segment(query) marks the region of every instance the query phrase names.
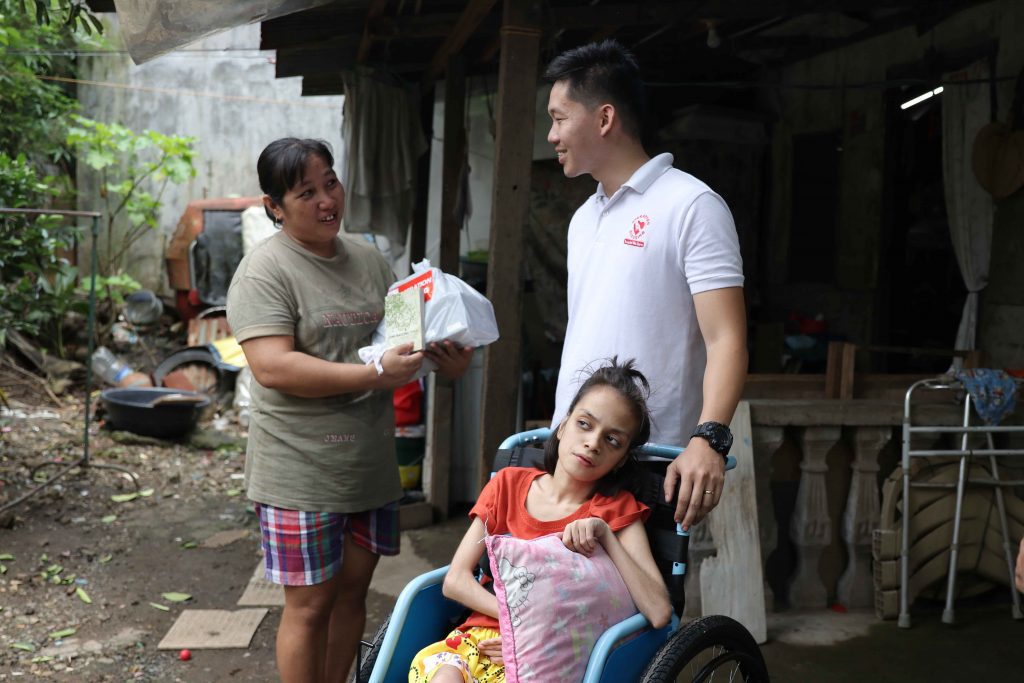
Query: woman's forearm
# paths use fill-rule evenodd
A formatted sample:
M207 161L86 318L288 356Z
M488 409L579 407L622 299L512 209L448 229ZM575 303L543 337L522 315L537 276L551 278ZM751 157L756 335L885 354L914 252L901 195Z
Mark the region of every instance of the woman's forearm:
M261 385L290 395L306 398L318 398L347 393L368 391L375 388L378 375L373 366L328 361L297 351L292 350L264 362L259 369L253 368L253 375Z
M476 579L473 574L450 569L444 580L442 591L445 596L458 602L468 608L480 613L496 618L498 617L498 602L496 596L485 589Z
M619 572L636 606L652 625L659 628L667 624L672 617L672 609L667 590L660 575L656 573L652 575L637 563L616 535L609 532L602 536L601 541L604 548Z

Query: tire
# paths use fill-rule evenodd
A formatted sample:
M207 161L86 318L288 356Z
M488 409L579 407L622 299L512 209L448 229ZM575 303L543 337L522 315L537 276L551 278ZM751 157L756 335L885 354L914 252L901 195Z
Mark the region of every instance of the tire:
M656 654L641 676L642 683L709 683L713 680L740 681L747 683L769 683L769 678L765 664L759 649L752 636L741 624L726 616L714 615L699 619L676 630Z
M392 614L390 612L378 628L375 634L369 644L359 663L357 674L355 679L356 683L364 683L369 680L380 651L381 645L389 625Z

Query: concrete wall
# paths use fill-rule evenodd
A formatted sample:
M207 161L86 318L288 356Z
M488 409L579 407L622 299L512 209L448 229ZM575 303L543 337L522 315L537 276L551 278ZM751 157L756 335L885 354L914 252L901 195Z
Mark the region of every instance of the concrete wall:
M885 139L885 93L880 89L860 89L814 91L782 89L778 99L780 110L773 141L773 173L772 210L765 242L765 298L770 306L783 306L813 314L822 311L828 320L838 321L838 331L857 341L872 341L872 302L879 279L879 256L883 241L882 228ZM782 84L884 82L889 67L922 61L928 51L955 52L998 40L997 76L1014 78L1024 64L1024 43L1019 38L1024 27L1024 4L1010 0L984 3L953 15L920 37L912 26L792 65L781 73ZM839 129L843 132L840 178L841 187L835 258L835 286L787 284L791 183L791 154L793 135ZM991 293L984 296L980 346L991 353L995 365L1008 363L1009 341L1024 329L1024 270L1009 259L994 257L990 275ZM996 249L1020 254L1024 246L1024 201L1012 198L997 205ZM1012 96L1013 80L999 83L1000 118L1004 119ZM1017 341L1018 366L1024 365L1024 355Z
M120 84L128 88L82 85L78 89L84 115L104 122L118 122L138 132L146 130L197 137L196 177L183 186L169 184L164 194L158 229L134 245L127 270L146 287L169 294L164 263L164 246L189 201L210 197L260 195L255 166L259 154L268 142L283 136L315 137L327 140L340 158L343 97L301 97L301 78L275 79L274 52L259 52L259 24L223 32L141 65L134 65L126 54L83 58L83 79ZM80 208L97 207L98 195L93 174L79 168ZM114 15L103 16L108 25L107 36L115 46L120 44Z

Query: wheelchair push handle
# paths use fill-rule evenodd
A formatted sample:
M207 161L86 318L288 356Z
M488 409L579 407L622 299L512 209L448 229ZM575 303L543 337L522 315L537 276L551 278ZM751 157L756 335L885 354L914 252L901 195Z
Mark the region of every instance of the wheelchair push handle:
M549 438L552 432L551 428L538 428L511 435L503 440L498 449L503 450L527 446L540 446ZM652 443L642 445L639 452L641 457L673 459L683 451L683 447ZM732 456L726 456L726 471L734 469L737 465L736 459Z

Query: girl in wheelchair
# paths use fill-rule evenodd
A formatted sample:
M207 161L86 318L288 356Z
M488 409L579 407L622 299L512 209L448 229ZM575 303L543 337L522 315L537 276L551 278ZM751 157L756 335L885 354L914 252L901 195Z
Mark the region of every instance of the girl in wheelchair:
M646 403L650 385L631 360L619 363L615 357L585 380L572 402L567 415L545 445L544 470L511 466L501 469L484 488L470 513L472 522L455 553L443 585L443 594L473 610L469 617L444 640L428 646L415 655L409 671L409 683L504 683L504 669L498 620L498 599L475 578L475 570L484 550L484 536L509 534L527 540L558 533L567 549L591 557L599 543L617 568L638 610L658 629L669 622L672 612L668 593L651 552L643 523L651 511L627 490L637 469L636 450L650 438L650 418Z

